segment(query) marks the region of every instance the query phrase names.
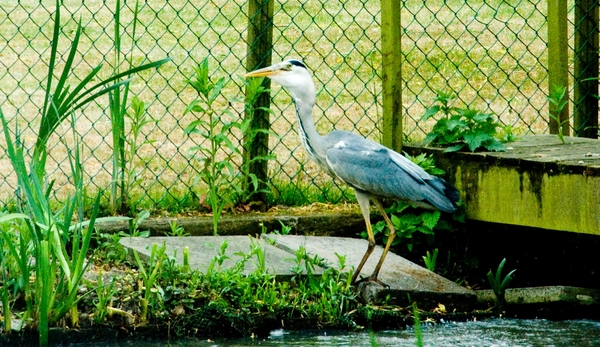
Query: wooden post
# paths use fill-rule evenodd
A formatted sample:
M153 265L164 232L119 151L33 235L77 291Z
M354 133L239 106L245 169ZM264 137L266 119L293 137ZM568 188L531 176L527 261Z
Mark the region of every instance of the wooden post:
M381 24L382 46L382 82L383 116L382 137L384 145L396 151L400 152L402 148L403 135L402 128L402 98L401 91L402 83L401 66L402 62L401 51L401 1L397 0L381 0Z
M555 86L565 87L568 91L568 53L567 28L567 0L548 0L548 52L549 94ZM563 122L569 118L569 109L568 104L563 109L559 116L560 121ZM559 123L553 119L550 119L550 132L554 134L558 133ZM565 122L562 128L564 136L569 135L570 129L568 122ZM556 115L556 110L551 103L549 112ZM568 92L564 95L568 100Z
M576 0L575 3L574 24L575 22L574 53L574 105L573 126L576 136L594 138L598 138L598 118L599 110L597 97L598 93L599 59L598 55L599 47L599 29L598 25L599 15L599 6L597 0Z
M249 0L248 5L248 15L249 21L247 41L248 47L246 65L247 71L272 65L271 57L273 41L273 16L274 0ZM270 93L263 93L254 105L254 112L245 115L246 119L251 119L251 136L246 136L244 140L244 162L249 174L255 175L259 183L258 189L262 191L266 189L266 184L268 176L268 164L266 160L257 160L251 161L252 158L265 157L269 154L269 138L267 132L256 132L261 129L268 130L270 126L269 113L264 110L270 108ZM252 196L251 201L266 202L265 193L257 193ZM246 183L244 188L247 192L253 189L250 177L246 177ZM264 88L270 88L270 79L265 78L263 84Z

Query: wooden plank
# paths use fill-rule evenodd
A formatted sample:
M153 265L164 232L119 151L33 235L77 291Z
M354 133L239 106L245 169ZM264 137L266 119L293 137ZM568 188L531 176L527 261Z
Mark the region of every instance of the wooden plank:
M381 0L382 60L382 82L383 116L382 137L384 145L399 152L402 148L403 135L402 130L402 81L401 66L402 62L401 51L401 23L400 18L401 6L401 2L396 0Z

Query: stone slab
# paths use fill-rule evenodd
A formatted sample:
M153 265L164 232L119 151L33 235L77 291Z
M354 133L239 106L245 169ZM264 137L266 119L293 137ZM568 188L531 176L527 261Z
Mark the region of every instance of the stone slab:
M405 304L409 302L409 295L414 299L419 299L419 305L423 308L423 301L427 301L434 306L439 302L443 302L448 305L469 305L475 302L475 296L474 292L455 283L408 260L393 253L389 252L382 267L378 279L390 287L387 288L375 283L370 283L362 292L364 300L371 301L384 299L388 296L393 297L395 302ZM367 240L341 237L329 237L280 235L268 234L261 237L273 241L274 245L288 252L293 252L303 246L311 257L317 255L325 260L326 266L339 268L340 262L339 257L345 256L345 264L346 270L357 267L367 248L368 244ZM383 252L383 247L377 245L361 272L361 277L369 277L373 272Z
M600 305L600 290L595 289L564 286L543 286L541 287L511 288L506 290L505 298L508 304L517 304L521 305L528 304L544 304L559 303L575 305ZM478 303L485 304L494 305L496 299L492 290L478 290L476 293Z
M339 267L340 263L338 256L345 257L345 271L350 271L359 264L367 248L367 240L338 237L325 237L266 234L260 239L252 238L248 236L209 236L187 237L152 237L148 238L126 237L121 239L121 244L131 251L136 250L141 256L148 258L151 252L152 244L165 245L168 256L176 255L178 263L183 263L183 249L188 246L190 257L190 266L202 272L206 272L213 258L218 255L222 243L227 242L226 254L229 258L224 260L222 268L227 269L232 267L244 257L235 253L249 254L252 247L259 247L264 252L266 267L269 272L283 279L293 276L291 269L298 264L294 261L296 252L300 247L304 247L308 255L312 257L316 255L324 260L324 267L316 267L314 273L320 276L327 267ZM387 300L388 304L408 305L411 300L418 300L420 308L434 307L439 303L443 303L448 307L469 307L475 303L476 296L473 292L450 281L393 253L389 253L378 278L390 287L384 287L376 283L370 283L359 290L366 301ZM384 249L378 245L363 269L362 275L366 277L370 276ZM245 263L244 274L256 270L255 257Z
M206 273L212 260L219 254L223 242L227 242L225 254L228 258L224 260L221 266L223 270L232 268L243 259L244 255L250 254L253 247L259 247L264 252L266 268L269 273L282 277L293 276L291 270L295 265L293 255L269 244L262 239L258 239L248 236L191 236L187 237L151 237L147 238L135 237L124 237L119 242L128 249L130 253L134 250L143 258L148 259L151 253L152 245L156 243L159 247L166 244L166 252L168 256L175 256L178 263L183 265L183 251L186 246L189 250L190 267ZM256 270L258 258L253 255L245 264L243 273L248 274ZM325 270L321 268L316 268L315 273L320 274Z

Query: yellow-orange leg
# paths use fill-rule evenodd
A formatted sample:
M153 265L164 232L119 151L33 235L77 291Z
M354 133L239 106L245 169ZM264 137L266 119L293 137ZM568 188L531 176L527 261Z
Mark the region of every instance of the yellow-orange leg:
M352 283L355 283L365 263L373 251L376 244L370 221L369 200L369 196L356 190L356 196L367 227L368 239L368 247L361 261L355 271L352 277ZM394 239L396 235L395 229L382 204L378 199L373 199L374 203L380 211L389 229L388 241L372 275L364 280L373 281L385 286L385 284L377 279L381 268Z
M371 281L377 279L379 272L388 253L396 234L395 228L386 213L384 208L382 204L379 200L374 200L375 205L377 206L389 228L388 240L386 244L385 248L377 265L371 277Z
M361 209L362 214L365 221L368 235L368 247L361 261L353 274L351 283L355 283L364 265L369 257L373 251L376 244L370 221L370 210L369 208L370 204L368 195L356 190L355 193L358 203Z

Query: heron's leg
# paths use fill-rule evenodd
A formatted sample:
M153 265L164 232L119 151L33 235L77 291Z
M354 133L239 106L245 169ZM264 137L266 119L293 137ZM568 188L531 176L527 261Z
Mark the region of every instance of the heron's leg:
M387 242L384 250L377 265L370 279L377 279L377 277L385 259L394 239L396 235L395 228L388 216L381 202L381 201L374 199L373 201L374 203L380 211L383 217L389 228L389 233Z
M355 189L355 194L363 216L365 221L368 235L368 247L361 261L353 274L351 283L355 282L363 267L370 255L373 251L376 244L370 221L370 208L369 210L370 203L368 195L365 194Z

